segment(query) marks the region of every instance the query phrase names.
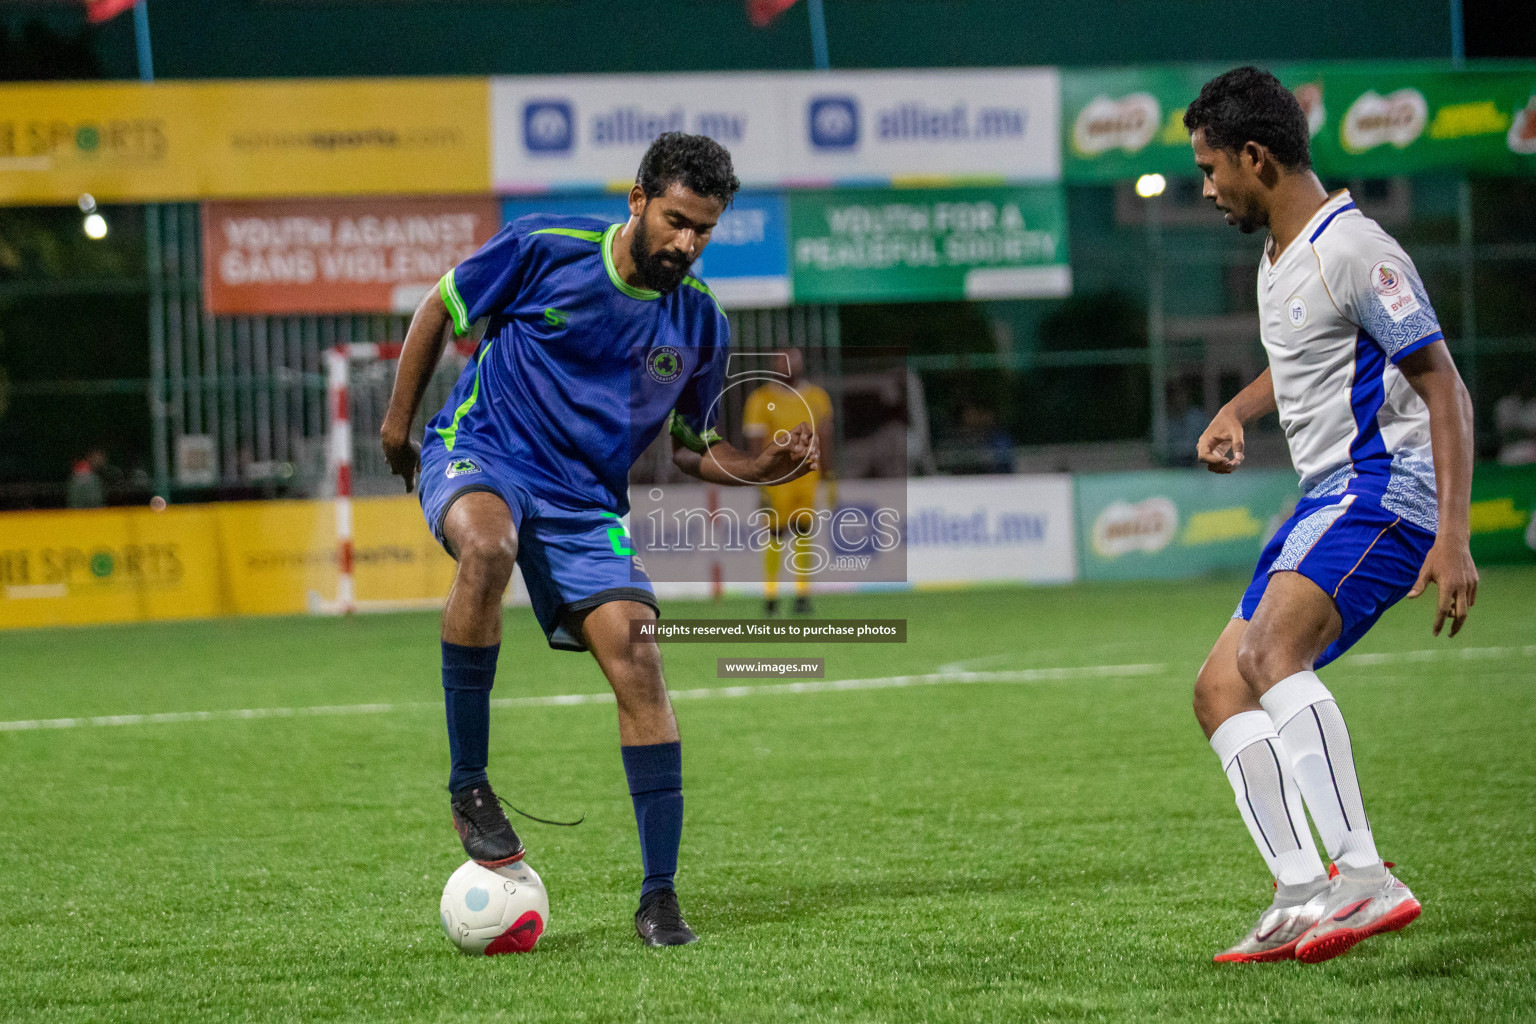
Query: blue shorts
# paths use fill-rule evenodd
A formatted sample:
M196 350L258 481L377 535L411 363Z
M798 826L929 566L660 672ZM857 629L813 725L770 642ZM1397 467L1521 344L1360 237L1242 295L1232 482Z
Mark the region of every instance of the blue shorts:
M423 450L418 490L424 514L438 542L452 555L443 533L444 519L453 502L466 493L484 491L498 495L509 507L518 536L517 559L537 618L552 649L579 651L588 649L570 620L573 615L612 601L634 601L658 608L654 592L632 549L623 525L617 514L596 509L576 510L556 506L530 493L500 457L459 447L450 454L441 445L428 444Z
M1413 585L1436 535L1388 511L1368 495L1345 493L1304 500L1264 548L1252 580L1234 617L1251 621L1273 573L1293 570L1316 584L1334 600L1343 624L1339 637L1323 652L1315 667L1320 668L1339 657L1364 636L1386 610L1404 597Z

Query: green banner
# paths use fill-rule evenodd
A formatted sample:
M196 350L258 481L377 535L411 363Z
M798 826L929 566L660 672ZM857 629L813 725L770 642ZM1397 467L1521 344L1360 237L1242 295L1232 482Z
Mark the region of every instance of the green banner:
M1025 298L1071 294L1064 189L1058 184L1035 186L934 189L855 189L793 193L790 199L791 267L795 302L850 302Z
M1299 496L1296 474L1287 470L1245 471L1223 477L1201 469L1082 475L1075 477L1078 548L1084 580L1113 580L1186 577L1219 570L1252 570L1264 545L1294 508Z
M1074 477L1078 550L1084 580L1113 580L1186 577L1217 570L1252 570L1264 544L1294 508L1299 496L1295 474L1287 470L1243 471L1225 477L1202 470L1173 470L1081 475ZM1536 563L1536 465L1511 467L1482 463L1475 470L1470 515L1472 555L1479 565Z
M1182 124L1183 112L1204 83L1227 68L1221 65L1182 65L1094 70L1062 70L1063 178L1072 183L1112 182L1154 172L1170 176L1196 176L1189 136Z
M1536 563L1536 521L1532 518L1536 505L1536 465L1518 466L1503 466L1482 463L1474 472L1470 521L1472 555L1479 564L1515 563Z
M1441 62L1383 62L1289 64L1270 67L1296 94L1308 116L1314 165L1320 175L1334 177L1376 177L1432 171L1449 171L1496 175L1536 174L1536 65L1498 62L1458 71ZM1069 182L1105 182L1151 173L1196 175L1182 121L1183 111L1205 82L1226 68L1217 64L1063 72L1063 174Z

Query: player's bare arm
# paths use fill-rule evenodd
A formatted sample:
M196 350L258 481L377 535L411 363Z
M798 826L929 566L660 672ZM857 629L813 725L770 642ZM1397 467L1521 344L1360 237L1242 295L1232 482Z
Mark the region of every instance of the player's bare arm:
M438 290L434 288L421 300L408 329L388 407L380 431L381 443L392 473L402 477L409 493L414 487L419 466L420 444L411 437L411 427L430 380L452 334L451 316Z
M782 440L774 439L760 445L755 453L745 452L723 441L714 443L701 453L688 448L678 439L673 439L673 462L682 472L706 482L724 485L773 484L788 482L817 469L819 465L819 450L816 435L808 423L802 422Z
M1433 580L1439 593L1433 632L1438 637L1448 616L1451 621L1450 636L1457 636L1476 598L1478 574L1469 549L1469 509L1474 452L1471 399L1444 342L1435 342L1404 358L1399 366L1408 382L1429 408L1434 467L1436 472L1439 525L1435 540L1408 598L1418 597Z
M1234 471L1242 464L1244 457L1244 429L1246 425L1277 410L1271 373L1267 366L1262 374L1219 410L1197 442L1197 456L1212 473L1228 474Z

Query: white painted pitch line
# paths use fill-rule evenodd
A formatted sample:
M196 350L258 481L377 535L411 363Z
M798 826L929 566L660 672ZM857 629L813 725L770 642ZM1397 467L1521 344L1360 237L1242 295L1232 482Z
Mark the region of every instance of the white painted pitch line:
M771 695L836 692L975 683L1012 683L1082 679L1156 676L1167 671L1162 663L1030 669L1001 672L937 673L856 679L800 681L785 683L674 690L669 694L674 701ZM179 712L8 721L0 723L0 732L260 719L373 714L442 707L434 701L326 706ZM491 699L491 706L498 708L552 707L614 703L612 692L588 693Z
M1426 649L1410 651L1352 654L1342 659L1346 664L1369 665L1419 663L1445 660L1464 661L1492 660L1522 657L1536 657L1536 645L1504 646Z

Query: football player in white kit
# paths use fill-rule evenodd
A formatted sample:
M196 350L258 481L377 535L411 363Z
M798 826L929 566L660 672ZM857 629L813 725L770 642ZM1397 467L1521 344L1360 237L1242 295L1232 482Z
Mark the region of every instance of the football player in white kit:
M1414 264L1394 240L1360 212L1346 190L1328 195L1310 167L1308 122L1294 96L1271 74L1247 66L1209 81L1184 114L1207 197L1244 233L1269 228L1257 284L1262 339L1271 365L1217 414L1198 442L1198 456L1213 473L1233 473L1243 462L1244 424L1277 410L1304 493L1292 516L1265 547L1251 584L1198 674L1194 710L1235 791L1238 810L1276 881L1273 902L1242 941L1214 957L1218 961L1327 960L1374 934L1400 929L1418 916L1421 905L1379 858L1341 710L1315 672L1347 650L1397 601L1437 583L1436 636L1448 617L1454 637L1474 602L1478 578L1467 544L1473 449L1471 405ZM1336 873L1324 872L1302 805L1319 831Z

